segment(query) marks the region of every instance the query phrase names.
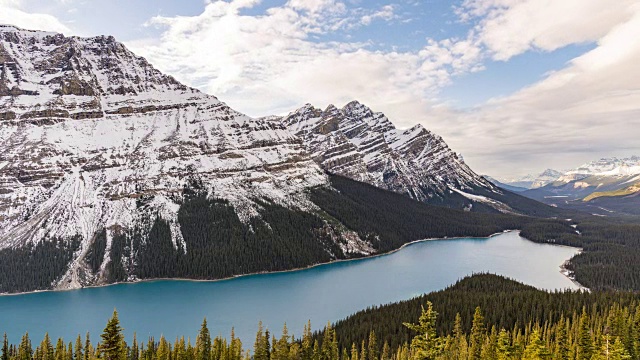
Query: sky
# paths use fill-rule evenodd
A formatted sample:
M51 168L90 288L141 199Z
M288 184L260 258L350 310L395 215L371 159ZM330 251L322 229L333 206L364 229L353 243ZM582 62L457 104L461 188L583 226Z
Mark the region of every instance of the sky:
M252 116L283 115L308 103L323 109L331 103L340 107L355 99L384 114L401 129L420 124L439 135L478 173L505 179L541 172L546 168L567 169L604 157L640 155L640 1L634 0L315 0L0 0L0 23L79 36L112 35L136 53L147 58L156 67L184 83L216 96L237 110Z

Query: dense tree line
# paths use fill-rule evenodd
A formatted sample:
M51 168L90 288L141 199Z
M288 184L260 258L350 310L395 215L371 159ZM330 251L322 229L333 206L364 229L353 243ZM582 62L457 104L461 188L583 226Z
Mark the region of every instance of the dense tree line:
M625 306L632 306L640 301L640 295L632 293L607 291L585 292L566 291L560 292L548 292L499 276L487 274L479 274L461 280L446 289L396 303L366 309L336 323L335 328L339 338L348 343L358 343L368 338L370 331L375 331L381 341L386 342L394 348L411 339L414 334L402 324L420 316L422 306L428 301L434 303L434 308L440 315L443 320L437 324L436 330L439 335L450 334L454 329L454 320L457 314L461 314L460 325L463 331L470 331L472 324L472 315L476 307L480 306L484 310L486 323L497 328L511 329L516 324L521 327L533 323L553 323L559 321L563 315L578 313L584 308L594 311L604 311L615 303Z
M592 289L618 289L640 291L640 224L618 219L602 219L591 217L582 217L576 220L539 221L526 224L522 230L521 235L534 241L581 247L584 251L573 258L567 268L573 272L577 280L583 285Z
M340 247L332 241L321 218L312 213L289 209L273 203L259 202L261 216L243 224L233 206L224 200L209 198L203 193L191 193L179 209L178 218L184 243L173 243L170 225L158 216L148 232L138 228L119 236L116 243L111 247L111 259L121 263L109 270L109 280L116 281L132 275L142 279L172 277L202 279L215 279L256 272L285 270L314 264L344 257ZM127 257L127 246L132 246L136 255L132 263Z
M293 339L285 325L277 337L260 324L252 345L246 345L231 332L230 338L212 337L205 318L194 342L183 337L171 341L163 337L157 340L152 337L140 343L135 335L130 343L126 342L116 311L107 323L98 343L92 343L89 334L67 343L61 338L55 344L48 335L34 348L27 332L18 345L9 344L5 335L2 348L1 360L239 360L243 359L266 360L398 360L421 359L462 359L466 360L535 359L603 360L640 359L640 309L639 296L628 293L547 293L497 276L481 275L466 279L448 289L407 302L368 310L369 317L366 322L358 323L350 320L363 317L364 312L334 326L327 324L322 332L312 335L310 323L306 324L301 338ZM407 331L408 337L397 335L388 339L383 324L396 321ZM388 318L390 308L404 308L408 303L417 311L403 312ZM345 328L357 334L362 328L367 331L358 338L346 338L342 335ZM503 301L511 296L516 303L505 309ZM462 291L465 295L464 305L458 299ZM431 303L432 300L443 300L444 304ZM388 313L371 317L372 313ZM495 306L494 301L503 302ZM527 300L528 295L535 299Z
M396 249L406 243L421 239L441 237L486 236L506 230L519 228L532 219L519 216L468 212L441 207L430 206L402 195L338 176L331 176L331 184L336 191L330 188L318 188L311 192L311 200L332 217L349 228L357 231L361 238L368 239L375 245L377 249L384 252Z
M37 244L28 244L22 248L12 249L11 248L0 250L0 293L15 292L21 292L50 289L52 284L62 276L67 269L67 264L72 260L74 252L80 247L80 239L77 237L65 242L60 239L42 241Z

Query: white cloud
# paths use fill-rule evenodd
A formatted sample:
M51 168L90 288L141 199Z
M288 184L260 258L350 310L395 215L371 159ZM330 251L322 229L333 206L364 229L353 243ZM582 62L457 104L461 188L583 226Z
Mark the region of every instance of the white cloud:
M27 12L21 9L22 2L19 0L0 0L0 23L14 25L23 28L30 29L34 29L59 32L64 33L70 33L70 29L55 17L51 15Z
M488 104L470 112L451 112L445 116L450 120L446 128L439 123L434 127L452 140L452 146L466 154L466 158L476 169L502 175L539 171L547 167L563 168L607 155L623 156L640 153L640 68L638 64L640 57L640 8L636 7L633 17L623 16L598 41L594 49L574 59L563 69L548 75L544 79L509 96L492 100ZM566 31L571 32L573 28L566 26Z
M638 4L637 0L559 0L466 0L457 11L463 20L467 21L477 18L481 19L476 29L479 39L489 48L495 60L507 60L513 56L532 50L552 51L570 44L591 42L596 41L609 32L612 27L629 19L635 12Z
M239 1L209 3L202 14L194 17L156 17L148 23L165 29L160 41L128 43L137 52L146 56L162 70L172 74L184 82L198 87L221 98L237 109L255 115L286 112L307 102L323 106L329 103L341 104L356 99L372 104L421 102L426 96L450 81L453 74L470 70L477 66L481 53L471 40L430 42L420 52L369 51L367 44L340 42L318 42L313 40L313 36L327 31L339 24L349 25L354 19L341 2L330 0L292 0L283 6L272 8L263 16L242 16L239 12ZM393 8L382 8L379 12L392 12Z
M397 18L397 16L394 12L394 5L385 5L378 11L371 14L365 15L361 17L361 23L366 26L370 25L374 20L379 19L387 21Z

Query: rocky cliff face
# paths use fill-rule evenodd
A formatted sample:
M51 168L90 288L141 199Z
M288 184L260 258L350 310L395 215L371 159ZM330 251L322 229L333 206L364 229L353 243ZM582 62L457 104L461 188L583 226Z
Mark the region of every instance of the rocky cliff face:
M460 156L451 150L441 138L419 125L406 130L397 129L384 114L375 112L361 103L354 101L339 109L332 105L323 110L307 105L280 119L271 120L283 124L294 133L302 138L313 159L325 170L389 190L405 194L417 200L425 201L446 196L454 190L471 191L477 187L494 190L493 185L473 172L464 162Z
M255 216L259 207L251 199L264 199L296 209L314 207L304 194L304 189L328 183L325 174L306 153L300 139L287 130L284 125L248 117L230 108L216 98L183 85L155 69L143 58L136 56L111 37L79 38L2 26L0 32L0 249L15 248L48 240L81 236L82 245L62 282L69 287L78 287L77 270L84 267L84 257L97 233L103 228L107 228L107 249L113 235L121 229L143 223L156 214L170 223L174 246L183 242L176 215L184 188L194 181L204 183L210 195L231 201L242 219Z

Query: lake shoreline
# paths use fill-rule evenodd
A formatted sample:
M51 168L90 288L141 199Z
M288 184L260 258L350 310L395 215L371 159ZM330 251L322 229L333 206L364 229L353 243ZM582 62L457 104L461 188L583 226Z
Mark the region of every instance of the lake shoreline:
M506 230L486 236L467 236L419 239L404 244L398 248L387 252L369 255L357 258L343 259L338 259L327 262L319 263L307 266L285 270L255 272L251 273L236 275L230 277L215 279L166 278L138 279L131 281L118 282L106 284L85 286L79 288L59 289L38 290L26 292L14 293L2 293L0 296L14 296L53 292L67 292L95 288L105 288L110 286L145 283L150 283L164 281L175 281L194 282L198 283L205 282L211 282L209 283L228 281L242 278L262 275L281 274L309 270L319 267L340 263L373 259L394 254L412 245L424 242L433 241L441 241L467 239L489 239L504 234L513 232L520 233L520 230ZM571 259L567 259L560 267L560 273L562 274L583 290L589 290L570 276L568 271L565 266ZM569 248L578 250L575 256L581 253L582 249L564 245L557 245L550 243L545 244L561 247ZM529 241L531 240L524 238Z

